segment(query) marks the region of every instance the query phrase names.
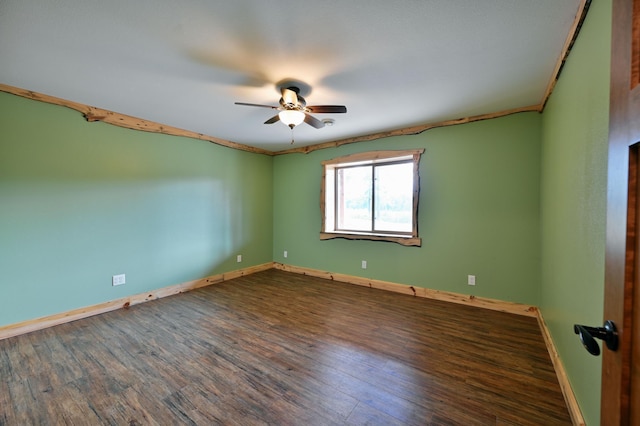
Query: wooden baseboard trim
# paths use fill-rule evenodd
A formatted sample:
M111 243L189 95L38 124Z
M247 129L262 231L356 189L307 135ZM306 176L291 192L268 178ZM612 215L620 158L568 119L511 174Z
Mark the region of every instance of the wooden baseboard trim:
M537 320L555 371L571 418L574 426L585 426L585 421L567 375L550 333L543 318L542 314L539 309L537 312Z
M342 274L283 264L275 262L274 268L285 271L327 279L336 281L405 294L472 306L536 318L553 365L571 418L574 426L585 426L585 421L563 365L541 313L537 307L527 305L436 290L377 280Z
M328 279L336 281L405 294L432 299L473 306L509 313L533 317L537 317L537 307L529 305L503 301L475 296L411 286L409 285L377 280L342 274L283 264L275 262L274 268L285 271L322 278Z
M585 422L567 375L542 315L537 307L516 303L418 287L402 284L295 266L274 262L268 262L263 264L215 275L162 288L90 306L4 326L0 326L0 340L107 312L120 309L185 292L274 268L283 271L327 279L377 289L493 310L536 318L552 362L574 426L584 426Z
M107 312L162 298L230 280L238 277L248 275L273 268L273 262L263 264L215 275L162 288L98 304L48 316L25 321L0 327L0 340L65 323Z

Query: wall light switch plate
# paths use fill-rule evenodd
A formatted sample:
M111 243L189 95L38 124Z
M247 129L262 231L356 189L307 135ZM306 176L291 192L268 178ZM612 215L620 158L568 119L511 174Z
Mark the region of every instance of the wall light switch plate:
M362 264L361 265L362 269L367 269L367 262L366 260L362 260Z
M468 285L472 285L472 286L476 285L476 276L474 275L468 275Z
M237 255L237 261L238 263L242 262L242 255Z

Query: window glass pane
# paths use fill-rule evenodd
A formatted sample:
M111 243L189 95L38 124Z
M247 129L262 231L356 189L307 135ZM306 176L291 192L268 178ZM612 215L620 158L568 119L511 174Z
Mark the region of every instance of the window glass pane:
M360 231L371 231L372 203L372 166L364 166L360 167L342 168L337 170L336 200L337 226L338 229Z
M374 230L379 231L404 232L412 232L413 220L412 221L413 203L413 162L385 165L379 165L375 167L375 207Z

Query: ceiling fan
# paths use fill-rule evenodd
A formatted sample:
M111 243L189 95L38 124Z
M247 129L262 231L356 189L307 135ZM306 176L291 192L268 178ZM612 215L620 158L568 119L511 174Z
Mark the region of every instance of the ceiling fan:
M324 127L327 121L320 120L309 114L312 113L347 113L347 108L342 105L329 105L307 106L304 97L300 95L300 86L286 84L280 86L281 96L279 102L280 106L275 106L249 103L239 102L235 102L236 105L259 107L274 109L280 112L263 123L266 124L272 124L276 122L281 121L293 130L294 127L304 122L317 129Z

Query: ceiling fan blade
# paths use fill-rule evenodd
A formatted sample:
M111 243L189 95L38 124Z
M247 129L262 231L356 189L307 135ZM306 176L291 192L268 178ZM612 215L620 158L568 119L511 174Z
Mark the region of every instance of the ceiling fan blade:
M266 124L272 124L278 122L280 119L278 114L276 114L276 115L272 117L263 123Z
M285 105L286 104L298 105L298 97L296 92L290 89L282 87L284 88L281 89L282 95L282 99Z
M317 106L311 106L307 107L308 110L313 113L344 113L348 112L346 106L340 105L321 105Z
M319 129L325 126L325 124L323 121L319 120L312 116L306 113L305 114L304 122L308 124L317 129Z
M279 107L267 105L258 104L239 102L235 102L236 105L248 106L259 107L274 109L279 109Z

